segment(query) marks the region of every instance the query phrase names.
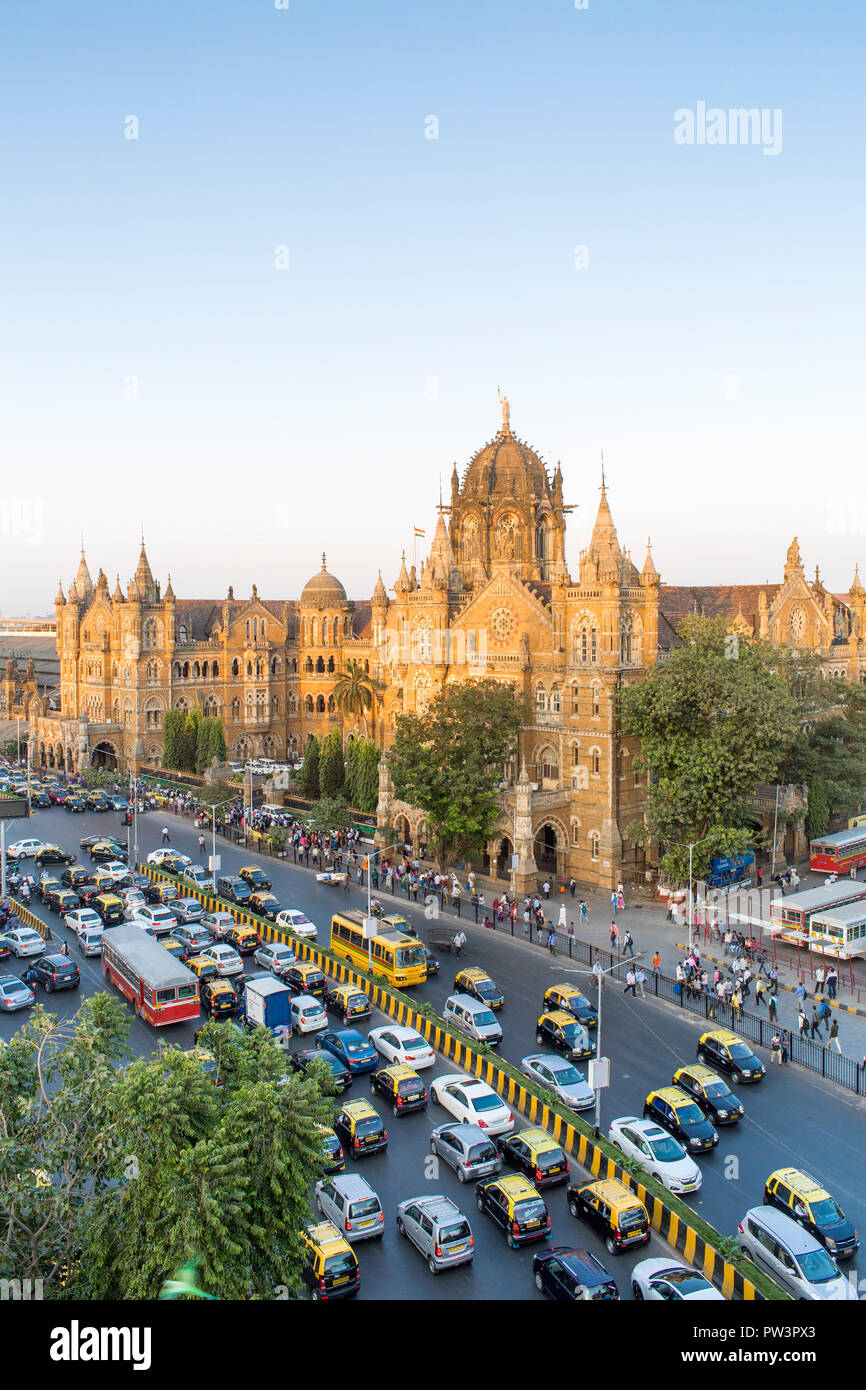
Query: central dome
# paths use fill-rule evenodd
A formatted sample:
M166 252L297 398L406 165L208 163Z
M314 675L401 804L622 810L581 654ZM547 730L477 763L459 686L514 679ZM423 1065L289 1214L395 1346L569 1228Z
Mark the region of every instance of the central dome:
M546 470L540 458L532 448L514 436L509 429L502 428L496 437L475 454L467 467L464 479L464 492L486 495L518 492L524 488L535 497L548 496L550 491Z
M347 598L346 592L339 580L327 571L326 562L326 556L323 552L321 571L312 577L304 587L301 596L301 603L309 605L345 603Z

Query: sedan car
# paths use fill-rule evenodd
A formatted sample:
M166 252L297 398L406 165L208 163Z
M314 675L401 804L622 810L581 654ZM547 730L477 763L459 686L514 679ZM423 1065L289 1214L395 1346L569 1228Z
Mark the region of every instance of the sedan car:
M573 1015L562 1010L545 1011L538 1019L536 1026L536 1041L539 1046L546 1045L553 1048L571 1060L578 1060L591 1056L595 1049L595 1045L584 1025L580 1024Z
M34 856L35 862L39 867L50 863L68 865L74 863L76 857L73 852L66 851L56 845L45 845Z
M369 1031L367 1036L369 1041L381 1056L391 1062L407 1064L417 1071L423 1070L433 1066L436 1059L434 1050L430 1046L415 1030L405 1026L389 1024Z
M502 1166L502 1155L499 1149L477 1124L463 1123L448 1123L433 1130L430 1139L431 1153L445 1160L455 1171L461 1183L499 1173Z
M295 935L307 939L317 939L317 929L315 925L302 911L295 909L284 909L277 914L276 921L277 925L285 927Z
M19 958L39 955L45 951L46 943L42 936L30 927L22 926L14 929L0 936L0 943L4 944L15 956Z
M0 975L0 1011L11 1012L32 1005L35 1001L35 995L32 989L16 976L8 975Z
M241 956L252 955L258 946L259 939L254 927L238 923L224 932L222 939L226 944L232 946Z
M45 844L41 839L29 838L18 841L7 847L7 857L14 860L22 860L28 858L35 857L38 851L45 848Z
M118 859L113 859L103 864L102 871L110 876L113 882L118 885L127 881L129 877L129 870L127 865Z
M225 944L216 943L200 952L202 956L214 962L220 975L230 976L242 973L243 964L239 955L233 948Z
M528 1055L521 1060L521 1071L535 1083L553 1092L562 1103L576 1111L587 1109L595 1105L596 1097L595 1092L572 1062L565 1057L557 1054L541 1053Z
M79 908L72 911L64 917L64 924L77 935L88 929L102 929L103 924L99 916L92 908Z
M434 1103L443 1106L459 1121L477 1125L490 1136L512 1133L515 1124L512 1112L495 1091L485 1083L461 1074L444 1074L432 1081L430 1090Z
M350 1070L336 1055L309 1049L305 1049L288 1055L292 1069L296 1071L307 1072L312 1062L317 1061L328 1068L333 1075L337 1094L342 1094L352 1083L352 1074Z
M634 1117L622 1117L611 1122L608 1137L611 1143L623 1153L635 1159L654 1178L676 1195L697 1192L702 1185L702 1175L698 1166L678 1141L656 1123Z
M192 862L187 856L183 856L169 848L163 847L148 854L146 863L178 872Z
M80 973L77 965L64 954L53 953L43 955L33 963L32 968L36 975L38 983L42 985L47 993L66 988L78 988L80 984Z
M583 1249L565 1246L558 1246L533 1255L532 1270L535 1287L553 1301L596 1301L619 1300L619 1294L616 1283L595 1255Z
M296 964L296 954L287 946L281 942L261 943L254 953L253 958L258 965L273 972L275 975L279 976Z
M364 1038L358 1030L350 1028L337 1030L327 1030L318 1034L315 1047L329 1051L345 1064L353 1075L374 1071L379 1065L379 1058L376 1048Z
M172 900L171 909L179 923L199 923L205 914L202 905L197 899L190 897L179 897Z
M124 916L128 921L140 914L141 909L146 906L146 901L142 892L136 888L128 888L121 891L120 895L124 903Z
M703 1274L668 1258L651 1258L637 1263L632 1271L632 1290L635 1300L699 1301L726 1301L723 1294L710 1283Z
M102 839L98 841L90 847L90 859L95 862L105 862L121 860L127 858L127 849L115 841ZM128 871L124 866L124 872Z

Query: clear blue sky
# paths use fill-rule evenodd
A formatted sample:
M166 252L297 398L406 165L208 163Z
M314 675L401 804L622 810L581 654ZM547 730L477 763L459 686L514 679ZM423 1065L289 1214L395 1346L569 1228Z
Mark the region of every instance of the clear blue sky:
M379 564L391 585L415 523L432 532L439 487L498 427L497 385L510 395L513 428L565 471L572 568L594 517L602 446L621 540L641 558L649 532L663 580L700 583L775 580L792 534L832 588L846 591L857 559L866 573L866 498L863 494L864 377L863 5L589 0L440 0L434 5L347 0L293 0L285 12L268 0L90 0L84 5L45 0L7 12L0 60L2 313L0 317L0 401L5 490L0 509L0 610L43 611L74 572L81 530L93 571L132 573L142 523L155 571L186 597L235 594L296 595L323 551L354 597L370 594ZM782 149L675 144L674 111L707 106L782 109ZM127 116L139 118L140 139L123 138ZM575 246L588 247L588 269L574 269ZM273 265L279 245L289 246L289 270ZM439 139L425 139L426 117L439 119Z

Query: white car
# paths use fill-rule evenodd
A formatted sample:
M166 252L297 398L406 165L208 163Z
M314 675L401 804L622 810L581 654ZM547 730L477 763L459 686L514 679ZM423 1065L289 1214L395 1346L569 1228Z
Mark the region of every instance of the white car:
M240 955L230 946L221 943L217 943L206 948L200 953L202 957L212 960L217 966L218 972L221 976L230 976L242 973L243 965Z
M180 864L183 870L191 865L192 861L190 857L182 854L170 847L163 847L148 854L147 863L159 867L168 859L174 864Z
M413 1070L419 1071L434 1066L436 1058L433 1049L415 1030L408 1027L389 1024L372 1030L367 1034L368 1040L389 1063L405 1064L411 1066Z
M726 1301L723 1294L708 1281L703 1274L668 1258L651 1258L638 1263L632 1270L632 1290L635 1300L697 1301Z
M150 928L159 936L167 936L178 923L174 915L167 907L159 905L143 907L138 912L131 920L133 924L144 925Z
M128 876L130 871L128 866L120 861L111 861L100 866L100 872L109 874L114 882L116 882Z
M24 926L12 930L4 935L0 936L0 942L10 949L17 958L39 955L45 951L46 943L42 936L32 928Z
M611 1122L608 1137L611 1143L623 1153L635 1159L653 1177L660 1182L672 1193L679 1195L697 1192L701 1188L702 1179L701 1170L679 1142L653 1121L634 1117L622 1117Z
M521 1060L521 1070L535 1083L553 1092L565 1106L577 1111L593 1107L597 1101L595 1092L572 1062L562 1055L553 1053L530 1054Z
M138 889L134 888L130 888L122 891L120 895L125 904L124 911L124 916L128 921L140 915L141 911L147 906L143 893Z
M64 924L78 936L84 931L95 928L103 928L102 920L94 910L89 908L81 908L64 915Z
M210 932L214 937L219 938L228 930L238 925L238 921L231 912L220 910L205 914L198 920L197 925L201 926Z
M31 839L22 839L7 847L7 856L11 859L18 860L33 857L38 851L46 846L45 842L38 839L29 838Z
M295 909L283 909L276 915L276 925L284 927L299 937L310 939L317 939L317 928L302 911Z
M443 1075L432 1081L430 1089L434 1103L442 1105L459 1121L476 1125L490 1136L512 1133L515 1124L512 1112L495 1091L485 1083L460 1073Z
M192 864L184 869L182 876L185 879L195 884L200 890L207 889L213 889L215 885L214 877L208 870L199 865Z
M321 1001L312 995L301 994L294 996L291 1000L291 1011L293 1031L300 1034L318 1031L328 1027L328 1021L326 1013Z
M261 943L254 953L253 958L257 964L269 970L278 975L283 973L297 962L297 958L294 952L285 944L279 942Z
M102 954L104 929L101 923L98 927L91 926L85 927L77 937L77 942L83 956L97 956Z

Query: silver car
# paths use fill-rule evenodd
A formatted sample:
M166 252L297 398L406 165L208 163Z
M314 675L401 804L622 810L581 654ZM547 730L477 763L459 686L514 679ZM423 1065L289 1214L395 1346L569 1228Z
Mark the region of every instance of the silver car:
M283 973L296 963L297 957L290 947L280 942L261 943L254 953L253 958L258 965L278 975Z
M34 991L18 977L10 975L1 975L0 980L0 1010L9 1012L32 1005L35 1001Z
M46 948L45 940L34 929L24 926L13 930L0 937L0 942L9 948L18 958L42 954Z
M474 1238L468 1221L451 1199L443 1195L426 1195L403 1201L397 1206L397 1233L409 1239L426 1259L430 1272L435 1275L444 1269L473 1261L474 1255Z
M430 1141L431 1152L441 1158L455 1170L461 1183L498 1173L501 1169L503 1161L501 1153L497 1147L478 1125L454 1122L440 1126L432 1131Z
M172 901L171 909L179 923L192 923L200 921L204 914L204 910L201 903L197 899L190 897L180 897Z
M346 1173L318 1181L315 1187L315 1205L322 1216L331 1221L349 1243L371 1238L381 1238L384 1234L384 1213L378 1196L364 1178L351 1173Z
M535 1083L551 1091L568 1107L575 1110L582 1110L595 1106L596 1094L572 1062L564 1056L548 1053L536 1053L521 1059L521 1071Z
M77 936L77 943L84 956L97 956L102 954L103 938L103 929L101 925L99 927L85 926Z
M737 1239L742 1252L784 1289L800 1300L820 1300L849 1301L858 1299L857 1290L841 1272L835 1261L819 1241L790 1217L771 1206L758 1206L750 1209L739 1224Z

